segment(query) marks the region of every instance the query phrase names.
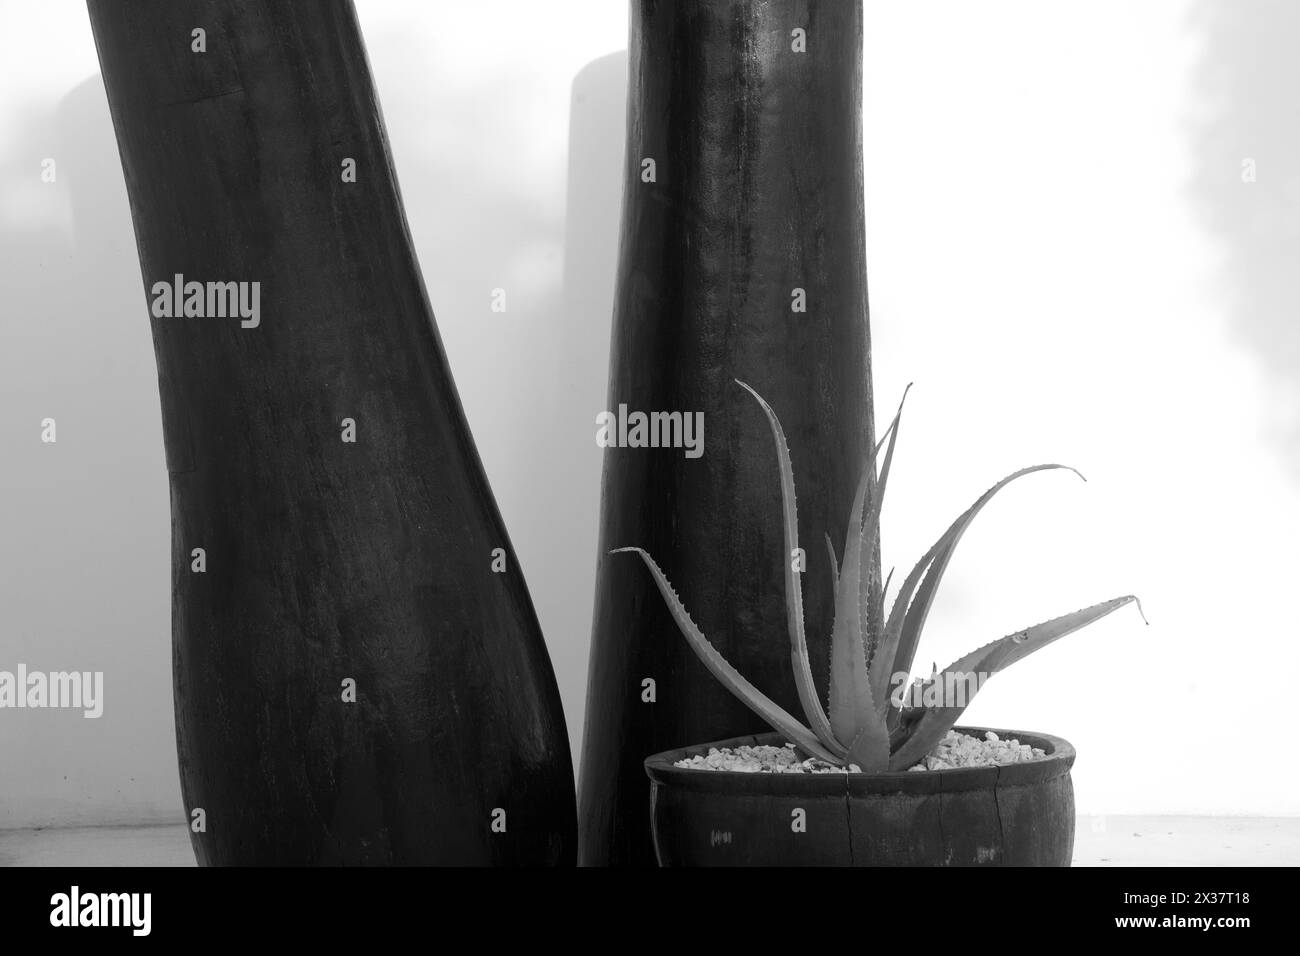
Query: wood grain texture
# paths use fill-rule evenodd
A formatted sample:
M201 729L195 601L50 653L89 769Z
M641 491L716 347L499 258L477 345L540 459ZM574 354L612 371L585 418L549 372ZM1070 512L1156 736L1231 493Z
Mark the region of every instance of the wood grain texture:
M659 863L666 866L1070 866L1076 817L1070 771L1076 755L1068 741L1045 735L998 729L999 736L1044 749L1048 756L1026 764L940 771L863 774L785 775L692 770L674 767L674 761L717 747L783 743L776 734L738 738L656 754L644 763L653 788L650 803L654 843ZM795 810L805 812L803 833L792 828ZM988 728L956 728L980 737Z
M862 16L860 2L633 0L624 201L607 408L704 413L705 454L691 461L678 449L611 448L605 454L598 570L580 789L580 860L590 865L654 865L642 760L652 752L765 727L706 672L683 640L640 561L607 551L624 546L644 547L664 569L702 630L728 660L772 699L798 714L786 623L780 490L774 446L762 411L733 380L744 379L772 404L788 436L798 492L800 543L809 556L803 582L812 671L824 695L834 598L823 533L842 543L854 491L873 439L863 220L861 77ZM807 312L791 311L795 288L806 291ZM806 30L807 53L792 50L794 29ZM656 181L642 182L644 158L656 160ZM645 679L656 681L656 703L641 701Z
M152 318L172 505L175 716L184 801L206 813L206 832L192 834L196 856L204 864L566 864L577 857L572 764L556 684L532 605L461 409L415 257L355 12L346 0L293 4L208 0L90 0L89 8L128 189L145 288L179 273L195 281L260 281L262 321L256 329L216 317ZM191 572L191 550L206 549L206 573ZM356 420L356 443L341 441L343 418ZM194 28L206 29L206 53L190 49ZM495 548L505 549L507 573L489 569ZM356 159L356 183L342 182L341 163ZM356 704L342 702L344 679L356 680ZM495 809L505 810L505 832L490 829Z

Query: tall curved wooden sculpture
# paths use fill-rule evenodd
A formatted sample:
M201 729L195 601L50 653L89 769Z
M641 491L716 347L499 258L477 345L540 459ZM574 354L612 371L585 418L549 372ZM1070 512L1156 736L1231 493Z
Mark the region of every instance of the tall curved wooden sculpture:
M606 553L619 546L643 546L659 559L704 631L729 661L774 700L798 713L789 657L782 575L780 490L768 426L760 410L732 379L744 379L770 401L786 427L796 473L801 541L808 552L804 591L813 672L824 679L832 617L832 575L822 543L824 532L841 533L873 437L863 222L861 75L862 9L858 0L728 0L632 0L625 186L609 390L609 410L703 412L704 455L688 459L680 449L611 447L605 454L600 551L580 789L581 861L587 864L654 864L644 758L659 751L765 729L761 721L717 686L682 639L641 562ZM879 574L875 542L867 558Z
M90 0L89 7L124 169L152 319L172 502L175 707L182 787L197 857L204 864L566 864L576 852L572 767L557 689L531 602L466 424L417 265L354 10L346 0L302 4L180 0Z

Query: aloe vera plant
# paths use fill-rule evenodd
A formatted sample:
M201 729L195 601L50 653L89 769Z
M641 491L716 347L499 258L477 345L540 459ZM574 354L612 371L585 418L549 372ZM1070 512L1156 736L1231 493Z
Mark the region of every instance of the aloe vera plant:
M956 722L986 678L1037 650L1131 603L1140 604L1134 595L1118 597L1029 627L980 647L912 688L906 686L921 633L954 549L977 514L1004 486L1033 472L1062 469L1084 477L1068 465L1042 464L1018 470L995 484L962 513L922 557L902 583L881 632L873 634L865 608L883 605L892 575L882 584L871 581L867 550L875 538L902 413L902 404L865 466L854 498L840 565L828 535L827 548L835 585L835 612L831 644L828 707L823 708L809 665L802 604L796 498L789 450L779 419L768 403L748 384L735 380L757 400L768 419L775 442L782 490L786 562L785 581L792 666L806 726L760 691L724 659L695 624L664 573L646 550L632 546L610 552L640 554L679 628L706 668L746 705L804 753L836 766L856 765L863 772L905 770L930 752ZM869 481L882 447L885 451L870 508L866 503ZM960 687L960 695L943 692Z

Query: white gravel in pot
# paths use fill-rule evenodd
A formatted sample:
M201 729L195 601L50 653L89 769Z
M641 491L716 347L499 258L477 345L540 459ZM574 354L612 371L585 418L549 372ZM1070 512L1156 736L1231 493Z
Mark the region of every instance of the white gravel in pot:
M781 747L769 745L753 746L744 745L733 748L710 748L708 753L678 760L673 766L689 769L727 771L747 773L838 773L861 772L856 764L838 767L815 758L801 759L792 743ZM1046 757L1044 749L1022 744L1014 738L1003 740L994 732L988 730L983 739L950 730L937 747L908 770L913 771L937 770L1013 764Z

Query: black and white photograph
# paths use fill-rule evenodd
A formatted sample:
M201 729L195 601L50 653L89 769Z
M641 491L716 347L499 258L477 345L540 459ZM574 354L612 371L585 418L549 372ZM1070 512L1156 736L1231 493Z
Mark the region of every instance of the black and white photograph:
M1300 1L1278 0L0 0L0 887L3 924L55 940L195 939L189 895L274 925L293 899L475 887L497 898L618 893L625 920L665 919L674 887L699 915L821 893L820 909L885 905L923 924L946 897L1057 932L1229 940L1270 923L1266 873L1300 864L1300 776L1290 743L1300 646ZM462 882L409 871L452 867L575 870ZM644 870L728 868L705 883Z

